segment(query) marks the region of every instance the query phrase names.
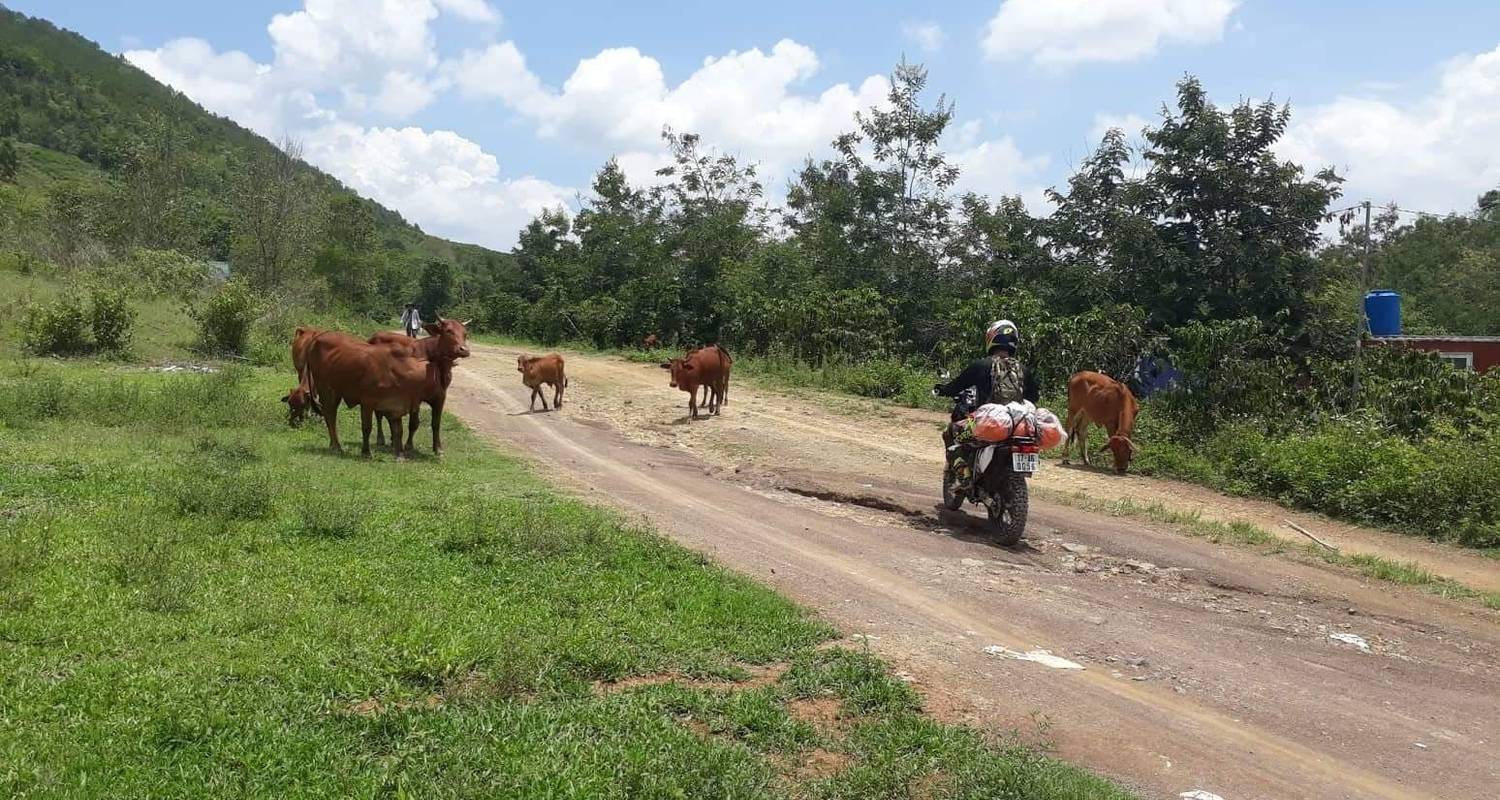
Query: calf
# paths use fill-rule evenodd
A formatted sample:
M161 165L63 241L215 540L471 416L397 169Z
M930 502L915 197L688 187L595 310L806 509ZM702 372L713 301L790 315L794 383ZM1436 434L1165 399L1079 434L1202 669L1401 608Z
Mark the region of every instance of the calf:
M315 392L303 390L300 385L301 377L306 360L307 351L313 340L325 332L319 328L299 326L294 332L291 344L291 353L294 370L299 377L299 384L280 400L288 405L288 424L294 427L302 423L308 408L321 415L322 411L316 400Z
M544 411L548 411L547 400L541 389L543 383L552 386L554 393L554 407L560 409L563 402L563 396L567 383L564 366L564 359L555 352L540 356L518 355L518 371L522 376L523 384L532 390L530 399L529 410L533 410L537 399L541 400Z
M653 333L646 336L643 341L643 346L647 349L656 349L659 345L659 339L657 335Z
M1087 431L1091 423L1103 424L1109 437L1101 452L1106 449L1112 452L1116 474L1124 474L1137 447L1131 439L1138 410L1136 398L1124 384L1097 372L1084 371L1074 374L1068 383L1068 407L1067 426L1069 439L1064 451L1064 464L1072 444L1076 442L1084 465L1090 464L1087 448Z
M699 415L698 389L703 386L710 413L716 415L727 396L728 381L732 360L727 351L717 344L692 351L683 357L661 364L661 368L669 370L671 376L670 387L681 389L689 394L689 406L691 418L696 419Z

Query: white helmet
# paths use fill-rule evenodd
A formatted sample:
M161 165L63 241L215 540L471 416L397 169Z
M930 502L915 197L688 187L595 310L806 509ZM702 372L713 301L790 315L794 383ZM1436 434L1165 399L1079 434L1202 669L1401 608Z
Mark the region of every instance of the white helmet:
M1004 346L1014 351L1019 343L1019 332L1017 326L1012 321L1003 319L991 323L988 327L985 334L986 352L997 346Z

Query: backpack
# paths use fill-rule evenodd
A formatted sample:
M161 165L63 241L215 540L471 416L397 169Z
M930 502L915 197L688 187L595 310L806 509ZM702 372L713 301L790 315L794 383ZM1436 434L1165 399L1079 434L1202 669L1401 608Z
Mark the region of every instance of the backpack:
M1016 358L1009 356L996 356L991 359L991 372L992 386L988 403L1004 404L1023 400L1024 388L1024 379L1023 368Z

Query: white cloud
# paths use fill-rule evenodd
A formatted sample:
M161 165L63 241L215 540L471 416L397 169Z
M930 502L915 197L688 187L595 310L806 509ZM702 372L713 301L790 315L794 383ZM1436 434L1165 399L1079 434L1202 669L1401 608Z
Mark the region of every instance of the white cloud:
M453 14L458 17L469 21L482 23L497 24L501 21L501 15L485 0L436 0L437 4L442 11Z
M1050 165L1050 158L1045 155L1026 157L1010 136L987 140L978 140L979 128L978 123L967 123L959 128L953 140L952 163L961 169L957 189L985 195L994 200L1002 196L1020 195L1034 214L1042 209L1044 194L1043 175Z
M306 158L340 178L359 193L401 211L431 233L503 249L513 245L518 231L541 210L565 205L574 191L531 176L502 180L498 160L475 143L451 131L426 131L416 127L368 129L340 122L310 133L305 143Z
M1004 0L995 16L990 20L981 46L987 58L994 60L1029 58L1039 65L1060 66L1091 61L1117 62L1137 59L1152 54L1165 43L1202 44L1219 40L1238 0Z
M467 53L444 65L444 74L468 97L493 97L535 124L540 135L614 147L630 157L621 159L622 167L646 165L648 155L661 153L660 133L663 127L702 134L706 143L760 164L768 187L782 180L807 154L822 151L835 136L853 127L853 112L884 103L889 84L883 76L869 76L856 87L841 82L816 93L798 90L816 74L820 64L813 50L792 40L781 40L768 53L757 48L706 59L698 70L674 87L667 85L660 63L634 48L612 48L580 61L559 90L548 87L528 68L524 56L511 41Z
M331 113L320 108L312 92L283 84L270 66L258 63L241 51L218 53L204 40L192 38L171 40L156 50L128 50L124 55L127 60L158 80L182 92L210 111L230 118L269 138L276 138L289 130L332 119Z
M315 88L357 81L370 74L382 75L393 70L427 70L437 63L435 41L429 25L439 12L430 0L305 0L303 10L274 16L268 26L276 56L275 66L296 75L303 85Z
M1279 153L1311 170L1333 165L1346 177L1345 196L1355 199L1394 200L1406 207L1436 211L1469 210L1480 193L1500 185L1500 153L1493 144L1500 139L1500 51L1500 47L1480 55L1456 59L1442 66L1439 83L1428 95L1404 104L1363 96L1344 96L1324 105L1294 112L1294 124L1279 145Z
M433 88L418 76L399 71L387 74L374 101L374 107L390 117L404 118L416 113L431 103L435 94Z
M538 210L564 203L574 192L535 177L501 178L498 161L475 143L451 132L404 128L368 127L340 118L340 114L378 113L390 118L404 118L428 106L443 81L432 72L438 65L431 23L441 12L474 22L499 23L499 15L483 0L305 0L302 10L274 16L267 27L275 56L265 65L238 51L219 53L201 39L177 39L154 50L130 50L126 59L210 109L273 139L289 134L303 143L306 158L361 193L395 209L433 233L504 248L513 245L517 231ZM319 99L338 105L338 113L320 105Z
M1111 129L1120 129L1124 134L1127 141L1138 141L1143 128L1151 124L1151 121L1140 115L1132 113L1122 114L1098 113L1095 117L1093 126L1088 134L1091 145L1096 145L1100 142L1107 131Z
M941 26L935 22L918 22L910 21L903 24L902 29L903 37L911 44L915 46L924 53L935 53L941 50L946 41L946 35Z

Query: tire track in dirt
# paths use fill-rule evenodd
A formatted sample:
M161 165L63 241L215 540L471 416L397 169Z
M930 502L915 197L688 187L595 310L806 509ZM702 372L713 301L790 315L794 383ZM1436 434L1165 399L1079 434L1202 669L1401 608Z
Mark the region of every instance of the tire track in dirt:
M1164 798L1199 787L1235 800L1259 797L1483 797L1500 775L1485 754L1500 737L1500 681L1494 669L1500 649L1494 618L1428 597L1388 591L1327 570L1222 548L1145 526L1037 502L1031 548L1005 552L976 541L961 522L903 516L785 493L783 487L830 496L886 495L908 511L923 507L920 489L859 473L871 465L846 451L869 438L828 429L849 423L814 403L799 411L771 411L776 403L811 403L737 386L721 418L689 425L679 420L686 398L648 368L570 356L570 402L562 414L526 415L512 356L478 347L454 383L452 408L481 433L533 455L556 478L586 496L643 516L683 543L781 589L849 631L864 631L871 646L917 677L932 703L960 719L992 729L1025 728L1033 710L1047 715L1060 753ZM1083 672L1061 672L983 654L987 644L1022 652L1042 647L1085 665ZM914 482L932 468L893 437L882 441L905 460L896 464ZM1355 627L1374 644L1372 654L1329 641L1329 636ZM873 418L876 437L886 426L922 423ZM775 470L755 460L779 456Z

